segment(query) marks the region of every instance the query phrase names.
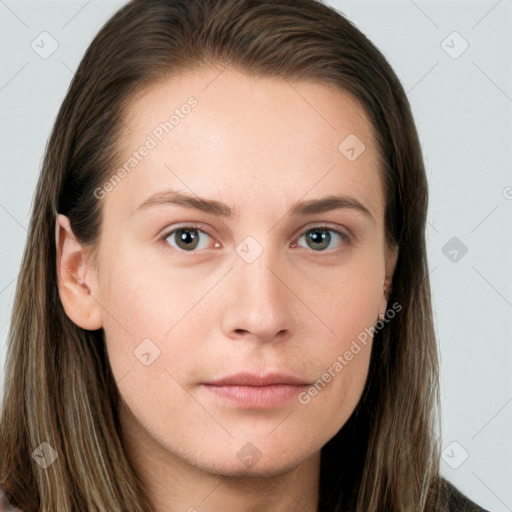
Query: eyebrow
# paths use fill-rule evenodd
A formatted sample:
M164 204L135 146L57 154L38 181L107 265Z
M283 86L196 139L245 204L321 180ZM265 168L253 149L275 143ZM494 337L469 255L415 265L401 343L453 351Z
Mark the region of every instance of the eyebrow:
M167 190L153 194L148 198L135 209L132 214L149 209L153 207L169 205L176 205L188 208L197 209L206 213L226 218L233 218L237 212L234 211L226 204L217 200L204 198L181 191L171 190ZM289 217L293 219L302 216L321 213L337 209L346 209L358 212L363 214L374 222L375 220L369 209L355 198L344 195L330 195L324 197L295 203L290 210Z

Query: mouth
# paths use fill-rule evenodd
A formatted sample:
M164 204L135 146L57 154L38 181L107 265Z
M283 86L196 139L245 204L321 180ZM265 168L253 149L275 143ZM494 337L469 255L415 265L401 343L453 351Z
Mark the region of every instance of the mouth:
M265 409L279 406L288 402L312 384L308 381L296 376L284 373L260 374L243 372L208 382L201 383L202 388L229 405L245 408L258 409Z

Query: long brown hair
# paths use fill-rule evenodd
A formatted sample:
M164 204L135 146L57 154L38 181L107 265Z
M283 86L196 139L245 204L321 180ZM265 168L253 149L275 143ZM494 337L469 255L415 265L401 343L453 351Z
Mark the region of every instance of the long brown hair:
M55 225L58 212L68 216L77 241L94 247L101 229L102 211L94 191L103 185L116 168L123 117L133 95L157 80L202 66L227 66L258 76L276 76L290 81L311 80L350 92L370 118L379 144L385 201L386 243L400 248L389 301L401 304L401 313L375 334L368 379L361 399L347 423L321 450L320 511L399 512L445 510L440 500L439 451L440 440L438 355L433 325L425 239L428 193L424 165L415 125L403 87L383 55L353 24L334 10L315 0L133 0L121 9L105 24L85 53L62 104L48 144L32 210L29 233L19 275L10 326L0 430L0 479L18 506L27 511L151 511L151 503L127 459L117 411L118 391L108 362L103 331L87 331L78 327L65 314L57 289ZM44 470L30 455L43 441L52 446L59 458Z

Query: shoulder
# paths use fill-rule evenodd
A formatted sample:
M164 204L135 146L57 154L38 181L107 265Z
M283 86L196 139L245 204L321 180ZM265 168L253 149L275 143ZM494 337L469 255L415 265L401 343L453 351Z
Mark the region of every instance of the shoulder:
M489 512L472 501L458 490L453 484L442 477L441 482L441 487L440 491L442 496L442 502L447 504L446 510L449 512Z
M0 487L0 512L22 512L20 509L16 508L11 504L9 495L5 489L1 484Z

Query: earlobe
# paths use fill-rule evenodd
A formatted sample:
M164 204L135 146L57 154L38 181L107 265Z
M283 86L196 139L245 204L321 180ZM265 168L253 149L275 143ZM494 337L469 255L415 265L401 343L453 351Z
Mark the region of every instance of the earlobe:
M78 326L87 330L97 330L103 326L100 306L94 297L91 290L92 286L93 272L89 267L89 253L76 239L71 229L69 219L62 214L58 214L55 227L55 236L57 259L56 264L59 295L67 316Z

